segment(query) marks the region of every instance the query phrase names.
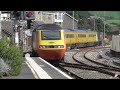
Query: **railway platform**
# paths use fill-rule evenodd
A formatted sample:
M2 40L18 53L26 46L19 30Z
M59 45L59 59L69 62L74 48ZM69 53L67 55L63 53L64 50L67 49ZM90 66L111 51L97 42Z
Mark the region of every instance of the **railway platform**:
M26 57L26 63L28 63L29 64L31 69L33 69L33 73L36 79L72 79L72 78L60 70L49 63L43 59L39 57Z
M3 77L3 79L72 79L71 77L66 74L62 71L52 65L43 59L39 57L31 57L28 55L29 56L25 56L24 61L24 63L22 65L22 69L20 75L16 76L7 77Z

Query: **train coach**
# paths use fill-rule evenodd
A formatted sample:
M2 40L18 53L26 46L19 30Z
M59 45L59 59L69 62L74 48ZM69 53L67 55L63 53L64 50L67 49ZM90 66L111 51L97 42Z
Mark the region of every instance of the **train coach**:
M98 40L98 36L97 32L88 30L73 29L64 29L65 32L66 42L67 49L79 48L80 47L85 47L98 45L99 41Z

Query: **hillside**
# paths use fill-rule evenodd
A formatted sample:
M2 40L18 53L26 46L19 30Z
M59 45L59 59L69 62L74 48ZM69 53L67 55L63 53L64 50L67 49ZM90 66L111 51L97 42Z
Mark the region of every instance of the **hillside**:
M104 27L104 23L102 19L98 19L100 18L93 20L95 19L89 17L94 15L91 15L96 12L82 11L74 11L74 16L78 21L78 28L81 29L94 30L94 28L96 32L97 31L103 32ZM110 32L112 30L110 26L107 24L105 24L105 30L106 28L105 32ZM73 11L65 11L72 16L73 15ZM94 25L95 23L95 27Z
M105 15L105 23L111 26L113 31L115 28L117 31L120 27L119 28L120 24L120 11L105 11L105 14L104 11L88 11L90 14L94 16L95 15L100 17L104 17Z
M117 18L115 19L119 19L120 17L120 11L105 11L105 15L106 17L110 17L114 19ZM104 17L104 11L87 11L93 15L97 14L95 15L99 16Z

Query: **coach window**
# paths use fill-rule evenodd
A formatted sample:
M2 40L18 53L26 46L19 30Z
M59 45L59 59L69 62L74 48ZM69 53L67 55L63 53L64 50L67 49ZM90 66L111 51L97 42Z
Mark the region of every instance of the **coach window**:
M68 37L66 36L68 35L64 34L64 38Z
M70 34L68 34L68 38L70 38Z
M65 34L65 37L68 38L68 34Z
M72 34L70 34L70 38L73 38L75 36Z
M90 34L89 37L94 37L95 35L94 34Z
M70 34L68 34L68 38L70 38Z
M80 38L83 38L87 36L83 34L78 34L79 39Z
M55 19L57 19L57 15L55 13Z

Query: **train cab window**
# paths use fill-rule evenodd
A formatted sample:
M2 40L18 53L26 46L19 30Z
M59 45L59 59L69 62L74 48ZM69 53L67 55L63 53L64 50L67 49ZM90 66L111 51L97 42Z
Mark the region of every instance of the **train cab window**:
M41 36L42 40L60 40L61 39L61 35L60 31L50 31L46 30L48 31L41 31Z
M54 24L43 24L39 26L35 29L38 30L61 30L63 28L61 26Z

